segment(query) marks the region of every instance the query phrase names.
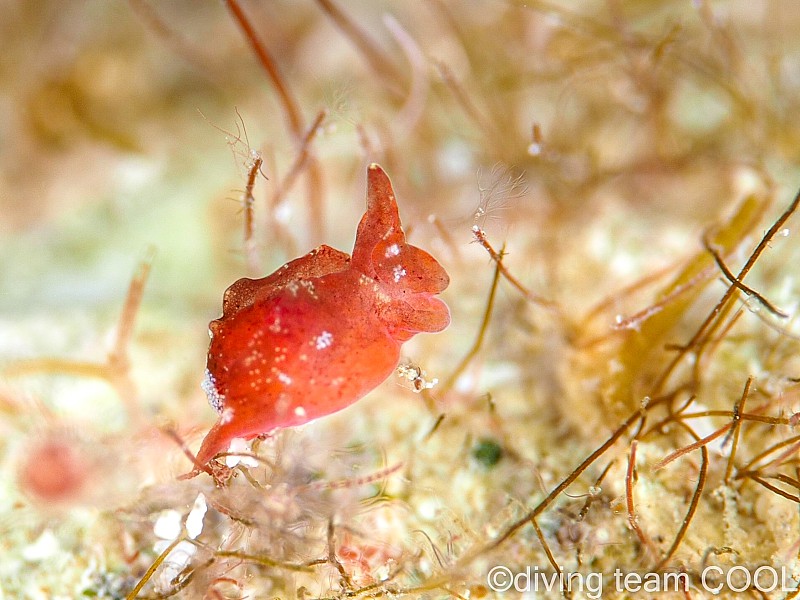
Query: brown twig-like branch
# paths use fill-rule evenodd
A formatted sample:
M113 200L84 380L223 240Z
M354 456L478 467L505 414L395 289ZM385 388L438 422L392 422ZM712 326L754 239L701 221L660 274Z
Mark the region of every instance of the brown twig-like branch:
M407 98L394 120L401 135L409 135L419 122L423 114L430 84L425 56L411 34L403 28L401 24L391 15L385 15L384 21L387 28L405 54L411 69L411 78Z
M772 445L752 458L736 475L734 479L739 479L749 473L759 471L772 464L779 464L786 459L795 455L800 448L800 435L796 435ZM783 448L787 448L774 458L757 467L752 466Z
M138 265L130 282L126 298L118 323L113 345L105 362L100 363L58 358L36 358L14 362L2 372L8 376L22 376L35 373L50 372L76 376L103 379L111 386L125 405L130 419L135 422L142 418L138 403L136 387L130 375L129 355L129 347L134 330L135 320L140 308L147 279L149 275L155 253L154 248L148 248L145 256Z
M535 518L531 518L530 521L542 546L547 557L549 562L556 572L560 572L560 567L555 558L545 539L542 531Z
M161 39L179 56L192 66L199 75L207 80L210 84L218 86L219 82L208 73L209 69L218 70L218 65L211 55L200 52L197 48L166 23L147 0L128 0L129 5L137 15L152 32Z
M741 416L754 379L751 375L747 380L741 397L734 407L733 426L731 433L731 448L727 464L724 480L726 484L730 483L732 472L734 467L742 421Z
M127 361L127 354L135 323L135 319L140 307L146 282L150 272L155 254L155 249L151 247L146 250L145 256L139 264L129 285L128 293L120 317L114 346L110 354L111 362L119 361L123 362Z
M450 390L456 381L479 351L483 344L493 310L499 281L499 277L502 267L502 249L501 253L498 257L493 278L482 321L476 339L468 353L464 357L442 385L439 393L444 394Z
M638 517L636 513L633 492L633 488L635 481L635 473L636 453L638 445L638 440L634 438L631 442L625 479L626 499L626 505L628 516L628 522L631 529L635 532L643 547L651 552L655 557L655 548L652 542L647 536L638 521Z
M143 416L139 408L136 387L130 373L129 354L129 348L134 329L135 320L140 308L146 283L151 269L155 254L155 249L151 247L147 249L145 257L140 262L131 280L123 309L121 313L113 347L108 356L108 374L110 383L125 403L130 419L138 422Z
M335 527L332 519L328 519L327 538L327 561L336 568L340 576L340 582L343 587L348 590L352 590L353 586L353 582L352 579L345 569L341 562L337 559L336 552Z
M280 99L290 132L297 139L302 138L303 124L303 119L298 103L282 75L273 57L252 26L251 22L245 14L237 0L225 0L226 4L262 66L267 73Z
M126 600L135 600L138 594L151 578L158 568L183 539L182 537L178 537L169 544L165 549L153 562L136 585L126 597Z
M709 463L708 450L705 444L699 447L701 454L701 464L697 483L685 516L672 544L666 553L659 562L652 570L656 572L664 568L682 542L697 509L706 483ZM698 442L701 441L697 435L689 426L682 422L678 421Z
M225 0L226 4L267 74L276 90L279 96L289 131L295 142L302 146L302 142L304 134L304 123L301 110L298 103L281 73L275 60L255 31L252 25L239 4L238 0ZM323 238L324 227L322 209L322 176L316 160L311 160L309 165L308 180L308 196L311 234L316 238Z
M705 269L686 282L677 286L665 296L655 303L629 317L622 318L615 323L613 328L617 330L638 330L647 319L657 314L682 295L701 283L711 277L712 273L711 269Z
M777 316L783 318L788 318L789 315L776 307L769 301L759 293L742 283L729 269L726 265L723 258L718 250L714 248L708 239L704 237L703 242L706 249L712 256L727 280L746 295L754 298L764 306L768 311Z
M254 203L255 205L254 191L255 181L263 163L263 160L260 154L256 153L251 162L248 172L248 176L244 194L242 199L244 215L244 228L243 237L245 253L249 270L252 274L256 274L260 272L260 268L254 231Z
M732 428L733 424L729 423L704 438L699 438L693 443L683 447L673 452L653 465L652 470L655 471L663 468L675 460L697 449L705 446L712 441L726 434Z
M800 504L800 496L792 494L773 485L768 482L760 476L755 473L747 473L743 476L752 480L772 492L793 502Z
M586 458L557 486L535 507L522 517L509 525L493 540L484 548L480 550L479 555L498 547L514 535L534 518L541 514L563 492L582 475L584 471L615 444L631 427L635 422L644 420L645 416L641 411L636 411L629 416L611 435L606 441ZM650 408L665 401L667 397L650 402Z
M405 78L400 70L394 62L366 32L331 0L315 0L322 10L357 48L364 57L372 71L381 78L387 89L398 99L402 94L401 88L398 83L403 82Z
M504 254L504 247L498 253L489 242L484 231L476 225L472 230L476 239L486 250L492 259L497 265L504 278L524 296L528 300L533 303L549 308L553 309L557 308L557 303L537 295L529 290L512 274L509 271L502 261Z
M738 419L742 421L750 421L763 423L773 425L793 425L793 417L774 417L750 413L739 412ZM731 419L735 419L735 412L728 410L706 410L695 412L682 414L681 419L712 417L726 417Z
M587 515L593 501L597 498L598 494L594 493L590 493L587 498L577 517L577 521L582 521ZM593 486L595 488L599 488L613 465L615 461L611 460L596 479Z
M269 207L270 211L274 211L294 185L305 167L307 166L310 156L310 147L322 126L327 115L327 111L321 109L301 140L299 151L287 173L280 183L276 186L269 203Z
M172 426L166 426L160 429L163 433L177 444L183 453L194 466L194 468L191 472L178 477L179 480L185 479L189 479L203 472L205 472L213 476L211 468L198 462L195 456L188 447L183 439Z
M80 377L87 377L108 380L110 376L108 364L87 362L78 360L45 357L19 360L13 362L7 367L3 369L3 375L7 377L16 377L34 374L51 372Z
M687 353L712 329L712 325L731 299L738 288L731 283L725 293L700 326L690 340L676 355L664 370L654 386L656 391L660 390L673 371ZM797 209L800 202L800 189L789 205L776 221L772 225L765 234L735 278L739 283L743 282L746 277L778 232Z
M500 136L491 120L485 117L476 106L455 76L450 68L445 64L439 61L436 65L442 79L445 84L451 91L457 102L468 117L474 121L485 137L489 142L496 146L497 140Z
M219 550L214 552L216 556L221 557L236 558L243 561L279 569L296 572L313 572L312 565L290 563L286 563L273 560L266 556L249 554L245 552L237 551L231 551Z

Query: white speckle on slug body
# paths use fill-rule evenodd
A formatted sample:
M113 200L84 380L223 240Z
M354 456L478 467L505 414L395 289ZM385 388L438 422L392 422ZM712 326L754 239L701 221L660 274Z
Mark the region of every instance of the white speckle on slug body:
M217 388L215 379L208 369L206 369L204 378L201 384L201 387L207 396L209 403L216 412L221 414L223 410L225 402L225 395L220 394Z
M333 334L327 331L323 331L320 335L314 338L316 350L322 350L331 346L333 342Z
M394 283L398 283L407 273L406 269L400 265L396 265L392 270L393 276Z
M317 300L319 299L314 286L313 282L306 280L300 280L299 283L301 287L305 290L312 299Z
M281 320L279 316L275 316L273 323L268 327L269 331L273 332L274 333L280 333L281 329Z

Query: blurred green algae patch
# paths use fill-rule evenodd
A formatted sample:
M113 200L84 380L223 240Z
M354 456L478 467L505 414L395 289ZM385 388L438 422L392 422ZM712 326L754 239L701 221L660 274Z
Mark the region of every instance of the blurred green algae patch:
M486 2L174 1L13 2L0 0L0 538L0 598L184 598L505 597L487 585L491 565L590 572L683 570L695 580L705 565L786 567L797 581L800 532L796 421L800 405L796 215L787 214L758 255L752 253L800 187L800 12L792 1L702 2ZM239 449L230 480L176 479L191 468L179 445L195 450L214 417L201 390L209 321L219 315L223 289L242 275L262 275L322 242L349 252L363 204L366 165L380 161L393 180L410 241L434 254L450 273L451 328L404 345L404 371L346 411ZM741 282L735 278L751 256L758 258ZM251 48L260 42L269 54L259 61ZM252 178L252 212L245 192Z

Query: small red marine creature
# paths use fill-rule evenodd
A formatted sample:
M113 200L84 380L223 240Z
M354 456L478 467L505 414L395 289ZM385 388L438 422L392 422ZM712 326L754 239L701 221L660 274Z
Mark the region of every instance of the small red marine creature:
M427 252L406 242L390 180L379 164L368 166L367 208L357 230L352 257L324 244L261 279L242 278L231 285L224 294L222 316L209 324L211 339L203 388L220 416L201 444L196 465L210 472L207 463L236 438L249 439L287 427L300 425L348 407L384 381L398 365L401 344L420 332L439 332L447 327L451 318L446 304L435 296L447 287L450 279L441 265Z

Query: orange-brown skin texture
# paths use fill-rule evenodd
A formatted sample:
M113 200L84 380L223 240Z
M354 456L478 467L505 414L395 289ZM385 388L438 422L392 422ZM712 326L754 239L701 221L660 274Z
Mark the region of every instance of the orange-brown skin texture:
M358 400L386 379L398 364L401 344L419 332L437 332L448 326L450 318L447 306L434 296L444 290L450 281L446 272L429 253L406 243L390 181L380 166L373 164L368 167L367 209L358 227L352 256L324 245L291 262L263 279L240 279L228 288L223 298L223 315L210 323L211 342L208 355L206 378L203 386L220 417L204 439L196 460L203 466L236 438L248 439L285 427L300 425L342 409Z

